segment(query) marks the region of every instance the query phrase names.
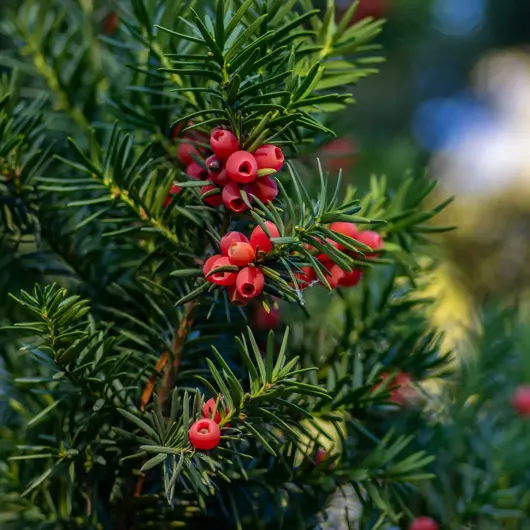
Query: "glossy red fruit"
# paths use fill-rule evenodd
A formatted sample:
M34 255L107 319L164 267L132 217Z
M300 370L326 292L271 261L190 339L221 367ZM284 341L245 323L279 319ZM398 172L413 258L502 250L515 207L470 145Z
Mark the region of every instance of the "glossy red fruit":
M324 274L331 288L337 288L344 277L345 273L339 266L335 264L329 267L329 274Z
M217 175L221 173L224 168L224 164L222 160L215 155L211 155L213 156L208 157L206 161L206 166L208 170L209 178L211 179Z
M221 433L218 425L214 420L207 418L199 420L192 424L188 434L190 443L198 450L210 450L216 447L220 443Z
M315 458L315 464L318 465L320 464L328 458L328 454L327 453L323 448L319 448L317 451Z
M278 172L282 167L284 162L284 156L282 151L280 148L270 144L266 144L261 146L255 151L254 156L256 160L258 165L258 169L273 169Z
M253 247L249 243L245 242L236 242L231 245L229 249L228 254L229 259L232 264L241 267L245 267L254 260L255 256L255 251Z
M218 425L221 421L221 415L219 410L222 405L222 398L220 401L216 410L216 399L211 398L203 405L203 414L205 418L209 418L214 420ZM225 407L225 412L227 415L229 411L228 407ZM215 417L213 415L215 409Z
M271 252L273 248L273 244L268 235L263 230L258 224L251 234L250 239L250 243L259 253L263 253L267 254ZM265 225L267 228L272 238L276 238L280 236L278 229L275 224L270 221L265 221Z
M411 375L405 372L400 372L396 374L390 374L385 372L381 374L381 379L383 382L390 378L390 381L387 388L390 392L390 397L389 401L401 405L407 404L407 402L412 401L416 393L413 387L413 379ZM374 385L374 389L378 387L381 383Z
M316 259L318 260L324 264L328 263L332 261L332 258L330 257L326 254L322 252L316 255ZM333 247L337 249L339 248L339 243L329 238L326 238L326 242L327 242Z
M279 309L271 307L269 312L266 311L264 307L261 304L256 310L253 316L253 322L256 328L263 330L269 330L277 328L281 321L281 317Z
M174 183L173 183L168 193L168 196L165 198L163 206L166 207L171 203L172 197L178 193L182 188L176 184Z
M232 231L223 236L220 241L220 247L223 255L228 256L229 250L231 246L235 243L242 242L249 243L249 240L242 232Z
M248 300L244 298L242 298L237 289L236 285L232 285L227 288L227 290L228 298L231 303L232 304L238 306L244 306L248 305Z
M232 132L227 130L216 128L211 133L210 140L210 144L213 151L221 160L226 160L234 153L239 150L240 146L238 139Z
M186 174L191 177L198 180L208 180L208 171L196 162L193 162L187 166L186 170Z
M381 249L383 245L383 240L381 236L377 232L371 231L360 231L355 237L356 240L366 245L375 251ZM364 253L367 258L374 258L379 256L379 253L374 252L370 253L368 251Z
M203 266L203 273L205 277L206 277L213 267L213 266L217 260L223 256L219 254L212 256L206 260ZM211 283L213 283L212 278L208 276L207 280Z
M410 525L409 530L438 530L438 524L432 518L423 516L415 519Z
M229 182L231 182L227 175L226 170L223 169L219 174L215 175L213 175L209 174L209 180L210 180L216 184L221 187L225 187Z
M249 299L257 297L263 290L265 281L263 272L259 269L255 267L246 267L241 270L237 276L236 285L238 292L243 299Z
M355 224L347 222L335 222L330 225L329 229L332 231L351 238L355 239L358 234L358 230ZM338 248L342 250L344 247L339 244Z
M226 271L212 274L208 279L213 283L224 286L232 285L236 283L237 276L238 276L236 272L230 272ZM221 267L228 266L232 266L228 257L222 257L218 258L211 267L210 271L214 270Z
M201 193L203 195L209 191L214 190L219 190L219 192L215 194L209 196L202 199L208 205L216 207L221 205L223 203L221 189L217 185L213 184L214 185L208 185L201 187Z
M310 286L316 279L316 273L312 267L307 266L305 267L301 267L302 272L295 273L295 277L297 278L298 285L301 290L303 290Z
M354 269L350 272L345 272L343 276L339 281L339 285L345 287L353 287L359 283L362 277L362 271L358 269Z
M525 417L530 417L530 385L520 385L515 391L512 398L512 405L514 409L520 416Z
M230 181L224 186L222 194L222 199L225 206L232 211L236 213L240 213L248 209L248 207L243 199L241 195L241 191L239 186L236 182Z
M183 139L180 143L178 147L177 154L179 159L182 164L188 166L196 161L194 159L191 155L200 156L197 150L190 140Z
M279 192L277 183L275 179L269 176L267 176L258 178L251 184L249 192L255 195L259 200L265 204L269 203L275 199Z
M231 155L226 162L225 168L228 176L233 181L243 184L248 184L256 179L258 168L257 163L253 155L246 151L237 151Z

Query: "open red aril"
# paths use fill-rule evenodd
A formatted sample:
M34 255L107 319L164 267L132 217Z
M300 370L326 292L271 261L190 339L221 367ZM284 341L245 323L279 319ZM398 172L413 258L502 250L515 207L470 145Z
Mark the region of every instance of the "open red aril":
M255 151L254 156L257 162L259 169L271 169L278 171L282 168L284 161L284 156L282 151L280 148L270 144L266 144L261 146Z
M262 271L255 267L246 267L241 270L237 276L236 285L238 291L241 297L245 299L255 298L257 296L263 291L264 285L264 275Z
M218 425L213 419L205 418L197 421L190 427L188 435L190 442L196 449L203 450L210 450L216 447L220 443L221 433Z
M232 132L224 129L216 128L211 132L210 139L210 144L213 151L221 160L226 160L234 153L239 150L240 146L238 139Z
M222 199L225 206L232 211L236 213L240 213L249 209L242 197L240 187L236 182L230 181L224 186L222 194Z
M260 225L258 225L251 234L250 239L250 243L255 249L259 249L260 254L262 252L266 254L270 253L273 248L273 244L271 240ZM270 221L266 221L264 223L272 238L276 238L280 236L279 231L275 224Z

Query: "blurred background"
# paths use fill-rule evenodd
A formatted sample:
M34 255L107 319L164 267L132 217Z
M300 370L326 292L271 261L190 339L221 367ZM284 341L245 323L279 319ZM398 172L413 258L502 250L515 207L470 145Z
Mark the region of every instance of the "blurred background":
M382 42L386 62L381 65L381 73L362 82L356 93L357 104L340 121L341 138L326 146L323 155L332 164L349 170L350 178L361 188L366 186L371 173L386 174L390 182L395 183L410 169L417 174L427 171L430 177L439 181L438 196L456 195L455 203L443 214L442 224L457 224L459 230L447 233L443 242L444 263L438 281L439 291L452 298L447 314L459 321L468 308L469 295L482 304L493 298L522 294L530 276L526 263L530 255L530 47L530 2L525 0L361 0L357 17L371 16L388 19ZM351 0L336 0L338 10L347 8Z

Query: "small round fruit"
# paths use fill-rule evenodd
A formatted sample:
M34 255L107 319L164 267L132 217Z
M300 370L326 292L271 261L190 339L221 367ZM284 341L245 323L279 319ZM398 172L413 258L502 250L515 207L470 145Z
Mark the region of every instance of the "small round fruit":
M317 451L315 458L315 463L316 465L320 465L323 461L327 460L328 456L327 452L322 448L320 447Z
M222 199L225 206L230 210L236 213L241 213L249 208L241 196L241 191L239 186L236 182L230 181L224 186L222 194Z
M249 243L249 240L243 233L235 231L231 231L221 238L220 245L221 250L224 256L228 256L230 247L235 243L242 242Z
M214 175L218 175L222 171L224 167L224 163L220 158L215 155L211 155L213 156L208 157L206 161L206 166L209 173L210 179Z
M251 234L250 239L250 243L255 249L261 253L267 254L271 252L273 248L273 244L271 240L261 227L262 226L258 225ZM272 238L276 238L280 236L279 231L275 224L270 221L266 221L264 223L268 230Z
M266 311L264 307L260 305L255 312L253 316L253 322L256 328L263 330L268 330L275 329L280 325L281 319L280 310L274 307L271 307L269 312Z
M438 530L438 526L436 522L432 518L423 516L415 519L411 524L408 530Z
M315 258L324 264L328 263L332 261L332 260L333 259L323 252L319 253ZM333 248L338 249L340 244L330 238L326 238L326 242L330 244Z
M240 146L239 142L236 136L230 131L223 129L216 128L211 133L210 140L210 144L214 154L222 160L226 160L234 153L239 150Z
M230 285L232 286L228 286L227 290L228 298L231 303L232 304L238 306L245 306L248 304L248 300L243 298L242 298L237 289L236 285Z
M381 249L383 245L383 240L381 236L377 232L371 231L360 231L355 237L356 240L366 245L375 251ZM367 258L374 258L379 256L379 254L374 252L371 253L367 251L364 253Z
M258 167L256 160L252 154L246 151L237 151L228 158L225 168L229 178L234 181L243 184L247 184L255 180L257 175Z
M219 409L222 403L222 398L220 401L216 410L216 399L211 398L203 405L203 414L205 418L210 418L214 420L218 425L221 421L221 415ZM228 413L229 411L228 407L225 407L225 412ZM215 410L215 416L212 418L214 410Z
M314 269L309 266L304 267L300 267L302 272L296 272L295 275L300 289L303 290L310 286L316 279L316 274Z
M275 199L279 192L277 183L275 179L269 176L265 176L256 179L251 185L249 192L255 195L259 200L265 204L267 204Z
M222 193L220 188L214 184L212 185L208 185L201 187L201 194L203 195L208 192L212 190L218 190L218 193L207 196L202 198L203 202L211 206L215 207L219 206L223 203L222 198Z
M214 283L213 282L211 277L207 277L207 275L211 270L218 259L223 257L222 255L218 254L212 256L206 260L203 266L203 273L204 275L210 283Z
M214 448L219 444L221 436L220 428L214 420L208 418L204 418L193 423L189 430L188 434L190 443L198 450L210 450Z
M254 260L255 256L255 251L253 247L249 243L245 242L236 242L231 245L229 249L228 254L229 259L232 264L241 267L245 267Z
M249 299L257 297L263 290L264 286L264 275L262 271L255 267L246 267L240 271L237 276L236 285L238 292L243 299Z
M198 180L208 180L208 171L196 162L193 162L187 166L186 170L186 174L191 177Z
M355 239L358 233L358 230L355 224L347 222L335 222L330 225L329 229L332 231L348 237L354 239ZM343 250L345 248L341 245L339 245L339 249Z
M345 272L343 276L339 281L339 285L345 287L353 287L359 283L362 277L362 271L359 269L354 269L350 272Z
M335 264L329 268L329 274L325 274L326 279L327 279L329 284L332 289L337 288L340 284L341 281L346 273L339 266Z
M226 286L235 284L238 274L235 272L227 271L212 274L208 279L213 283L218 284L216 285ZM232 266L228 257L223 256L217 259L213 264L210 270L211 271L221 267L228 266Z
M278 171L282 168L284 161L284 156L282 151L280 148L270 144L266 144L261 146L255 151L254 156L256 160L258 165L258 169L271 169Z
M225 169L223 169L219 174L215 175L209 173L209 180L210 180L216 184L221 187L225 187L229 182L231 182L227 174Z
M512 405L514 409L520 416L525 417L530 417L530 385L522 385L517 387L513 395L512 400Z
M179 159L182 164L188 166L196 161L191 155L200 156L195 146L188 140L184 139L179 145L177 150L177 154Z

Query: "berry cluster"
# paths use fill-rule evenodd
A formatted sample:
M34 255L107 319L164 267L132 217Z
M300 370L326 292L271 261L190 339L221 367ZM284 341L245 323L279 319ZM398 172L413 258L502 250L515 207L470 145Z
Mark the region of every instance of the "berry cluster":
M188 436L191 444L198 450L210 450L214 448L219 444L221 436L219 425L221 421L221 414L216 408L216 400L212 397L204 404L203 411L204 418L193 423L189 430ZM226 408L226 415L229 411L228 406Z
M328 282L332 288L343 287L352 287L358 284L362 276L362 271L359 269L354 269L350 272L343 271L340 266L334 263L332 259L324 253L317 253L316 249L310 245L306 245L307 249L315 254L315 258L323 264L328 272L325 276ZM331 231L356 240L369 247L374 251L381 249L383 245L383 239L379 234L373 231L358 231L357 227L352 223L346 222L334 222L328 227ZM317 281L316 274L312 267L303 267L301 273L296 274L299 285L303 290ZM348 251L340 244L333 240L328 238L327 241L335 248L358 259L360 256ZM368 259L375 258L380 255L376 252L364 253Z
M245 305L249 300L258 296L263 290L265 283L265 277L257 261L272 251L273 245L271 240L261 226L257 226L251 234L250 239L240 232L230 232L221 239L220 246L222 254L214 255L206 260L203 267L203 272L208 281L215 284L228 287L229 298L232 303ZM272 237L279 237L279 232L276 226L270 222L265 222L267 229ZM235 266L239 270L234 270Z
M178 149L178 157L185 166L187 175L197 180L208 180L214 183L202 187L201 191L204 202L212 206L219 206L223 204L230 210L237 213L247 210L248 206L242 196L242 189L247 193L249 203L252 199L252 194L265 204L275 199L278 193L278 187L276 181L270 175L280 170L284 161L284 156L280 148L269 144L262 145L253 153L242 150L238 139L234 133L226 129L216 127L211 133L209 141L213 154L208 156L201 152L190 142L186 139L181 142ZM172 195L179 192L178 186L173 186L169 193ZM202 165L197 160L204 160Z

